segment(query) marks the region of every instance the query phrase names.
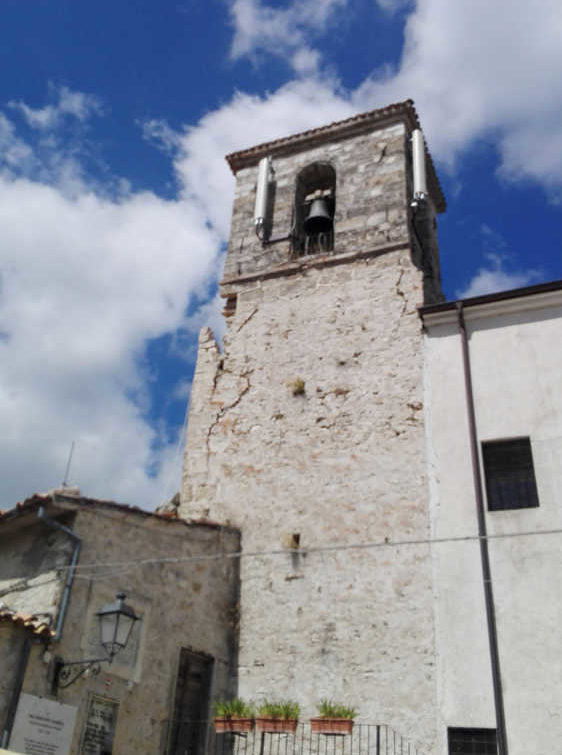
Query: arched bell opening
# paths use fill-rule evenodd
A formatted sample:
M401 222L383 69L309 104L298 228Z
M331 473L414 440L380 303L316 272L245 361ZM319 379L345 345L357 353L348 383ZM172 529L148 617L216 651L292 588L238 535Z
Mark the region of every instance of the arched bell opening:
M333 250L334 244L334 227L336 174L334 168L327 162L316 162L305 167L297 176L295 192L293 234L293 256L299 256L329 252Z

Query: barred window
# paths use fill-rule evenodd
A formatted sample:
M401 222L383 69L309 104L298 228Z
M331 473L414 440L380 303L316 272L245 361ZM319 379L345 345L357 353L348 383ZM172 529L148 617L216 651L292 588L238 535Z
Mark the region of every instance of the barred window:
M507 440L484 442L482 447L488 505L490 511L527 508L539 506L530 440L528 437Z
M449 755L497 755L496 730L494 729L448 728L449 751Z

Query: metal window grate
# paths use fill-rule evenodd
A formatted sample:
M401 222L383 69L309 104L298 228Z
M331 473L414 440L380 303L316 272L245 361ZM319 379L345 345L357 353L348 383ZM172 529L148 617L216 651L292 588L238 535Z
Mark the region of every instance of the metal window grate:
M497 755L496 729L491 729L448 728L449 750L449 755Z
M488 505L488 509L492 511L538 507L539 505L530 441L529 437L515 439L487 442L483 443L482 447Z

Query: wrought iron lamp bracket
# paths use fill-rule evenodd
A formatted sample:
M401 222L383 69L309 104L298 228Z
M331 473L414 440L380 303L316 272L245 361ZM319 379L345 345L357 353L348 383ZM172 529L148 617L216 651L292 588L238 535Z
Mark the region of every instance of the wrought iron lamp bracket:
M110 662L109 658L90 659L82 661L66 662L61 658L56 658L55 663L53 681L53 691L56 695L56 690L60 688L64 689L70 686L88 671L95 676L99 675L101 668L100 663L105 662Z
M121 592L116 595L117 599L114 603L107 604L96 614L100 622L100 643L107 653L104 658L87 659L75 661L66 661L60 656L56 657L53 671L52 692L56 697L58 688L67 688L89 671L94 675L99 675L101 662L112 663L114 657L127 643L134 625L139 619L132 608L124 603L125 594Z

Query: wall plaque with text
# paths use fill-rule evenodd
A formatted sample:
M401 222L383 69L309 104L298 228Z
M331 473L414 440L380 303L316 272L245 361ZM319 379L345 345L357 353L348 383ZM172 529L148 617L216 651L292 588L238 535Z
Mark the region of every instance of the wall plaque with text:
M113 743L119 703L110 699L95 695L91 695L89 699L87 718L82 741L81 755L111 755L113 751Z
M25 693L21 693L9 744L10 750L26 755L69 755L77 711L76 707Z

